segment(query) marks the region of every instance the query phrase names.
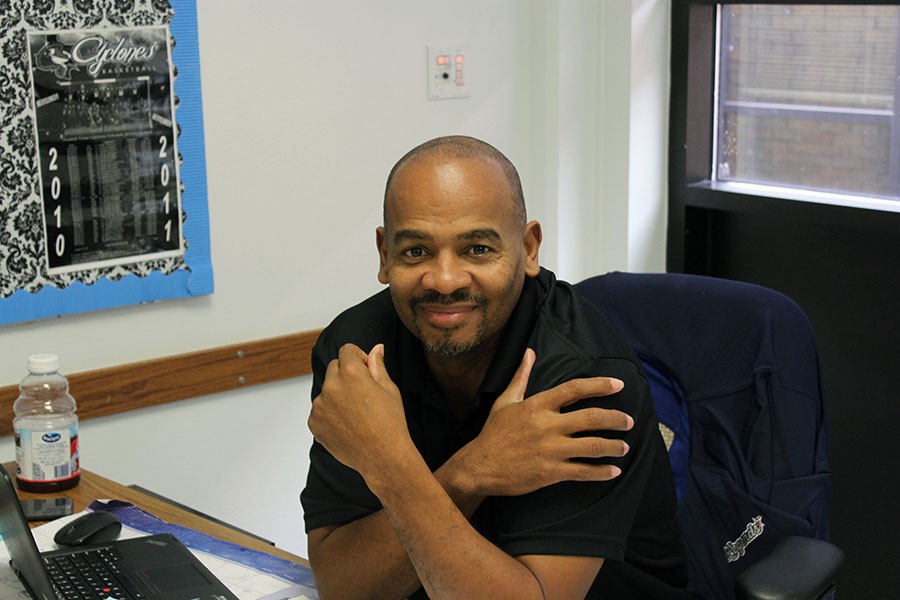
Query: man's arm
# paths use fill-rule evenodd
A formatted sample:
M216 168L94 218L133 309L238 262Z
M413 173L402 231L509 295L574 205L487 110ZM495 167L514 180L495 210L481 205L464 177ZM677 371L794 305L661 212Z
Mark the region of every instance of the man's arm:
M322 527L309 532L308 536L309 558L316 577L318 590L322 599L337 598L350 600L358 598L387 599L408 597L422 585L405 549L396 534L384 510L380 510L367 516L339 526ZM468 519L484 498L465 493L454 487L448 468L443 467L434 473L435 478L453 499L458 508Z
M426 464L416 452L398 452L394 463L374 472L370 470L367 478L372 490L383 501L384 509L420 580L431 599L438 600L484 598L518 600L572 600L584 598L602 563L601 558L529 556L520 560L510 556L478 533L458 509L430 472Z
M468 571L472 568L470 552L479 551L479 565L488 560L503 572L521 575L516 580L530 587L555 575L574 583L582 572L589 585L599 568L599 560L568 557L510 557L473 531L467 520L487 495L520 495L562 480L603 481L619 474L615 467L568 461L573 457L621 456L628 450L622 441L594 437L572 438L577 431L628 430L633 422L621 412L589 409L560 414L559 407L587 397L608 395L621 389L621 383L603 378L576 380L522 401L535 355L530 350L506 392L497 400L482 433L431 475L409 438L398 393L383 368L383 357L376 351L368 358L374 377L362 365L367 359L358 348L345 349L329 369L322 395L316 400L309 424L315 435L336 457L361 473L386 509L339 527L321 528L310 532L310 557L322 598L406 597L421 585L441 585L425 581L424 567L432 562L452 572L459 566L443 562L456 559L450 554L441 559L439 529L450 527L445 533L462 537L451 545L457 557L463 548ZM428 536L403 536L404 531L416 531L422 527L428 529ZM386 479L377 475L382 468L401 479ZM471 583L481 587L488 580L475 578ZM358 447L360 439L370 440L363 449ZM431 593L443 594L446 590L434 588ZM395 489L396 483L405 481L403 489ZM452 578L457 586L464 583L458 578ZM416 565L409 557L421 557ZM553 584L555 591L566 586Z

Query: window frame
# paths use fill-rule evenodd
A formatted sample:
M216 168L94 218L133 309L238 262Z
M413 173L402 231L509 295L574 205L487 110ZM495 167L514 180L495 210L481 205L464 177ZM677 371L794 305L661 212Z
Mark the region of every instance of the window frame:
M790 219L821 225L850 227L872 230L900 231L900 200L855 197L853 204L843 201L841 194L811 193L789 188L780 188L716 180L714 171L716 127L717 12L719 4L784 4L835 5L848 4L848 0L794 0L787 2L772 0L734 0L726 2L711 0L672 0L672 33L669 147L669 207L667 243L667 270L679 272L706 273L710 271L709 258L706 251L715 212L721 211ZM900 5L900 0L867 0L867 4Z

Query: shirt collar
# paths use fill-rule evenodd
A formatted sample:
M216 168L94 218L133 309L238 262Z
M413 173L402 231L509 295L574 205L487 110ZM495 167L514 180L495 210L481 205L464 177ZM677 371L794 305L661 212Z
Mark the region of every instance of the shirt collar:
M498 348L486 375L479 389L478 400L489 397L492 401L505 390L521 361L532 333L539 308L555 280L554 274L542 267L536 277L526 277L521 295L510 317ZM386 367L401 390L421 395L427 402L430 397L437 396L437 388L427 364L421 342L398 319L398 335L394 361L388 355Z
M542 268L537 277L526 277L520 298L511 315L497 351L479 390L479 398L484 395L489 395L494 398L505 390L520 364L534 328L538 310L554 278L551 272Z
M398 317L397 322L398 328L395 352L390 356L386 356L386 369L401 390L423 395L434 388L433 381L425 357L421 341L410 332Z

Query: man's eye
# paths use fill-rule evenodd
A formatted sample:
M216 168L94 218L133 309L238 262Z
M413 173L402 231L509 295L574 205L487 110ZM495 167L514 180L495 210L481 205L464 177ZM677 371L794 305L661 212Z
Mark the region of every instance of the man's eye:
M472 254L479 256L484 255L490 252L492 250L488 247L483 245L473 245L470 250Z
M425 255L424 250L420 247L413 247L415 248L410 248L404 251L402 255L412 258L419 258Z

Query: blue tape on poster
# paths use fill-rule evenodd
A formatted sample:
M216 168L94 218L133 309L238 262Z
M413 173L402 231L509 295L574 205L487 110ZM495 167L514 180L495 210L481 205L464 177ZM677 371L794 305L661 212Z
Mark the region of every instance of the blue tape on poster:
M186 546L192 550L203 552L231 561L280 578L291 583L307 587L311 593L315 588L315 582L312 572L308 567L261 552L230 543L186 527L172 524L158 518L129 503L114 500L106 502L95 501L89 506L89 510L102 510L114 513L125 526L150 534L169 533L175 536Z

